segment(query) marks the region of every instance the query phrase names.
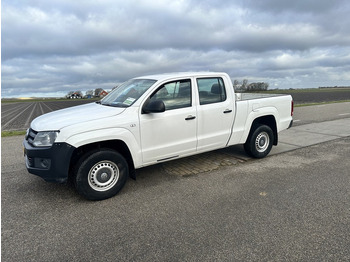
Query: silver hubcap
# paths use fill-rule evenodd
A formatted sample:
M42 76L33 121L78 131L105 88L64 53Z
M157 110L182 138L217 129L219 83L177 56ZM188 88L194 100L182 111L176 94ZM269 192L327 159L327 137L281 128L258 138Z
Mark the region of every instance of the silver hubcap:
M268 148L269 144L270 143L268 134L265 132L261 132L257 137L255 141L255 146L257 151L259 152L263 152Z
M117 182L119 178L119 171L118 166L114 163L110 161L105 160L98 163L93 166L90 170L88 176L88 182L91 188L92 188L97 191L106 191L113 187Z

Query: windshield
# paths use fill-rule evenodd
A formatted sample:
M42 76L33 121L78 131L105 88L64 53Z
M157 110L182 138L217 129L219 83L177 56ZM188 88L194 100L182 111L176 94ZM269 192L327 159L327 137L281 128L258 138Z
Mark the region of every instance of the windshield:
M104 105L120 107L127 107L131 106L135 102L136 102L138 98L142 96L146 90L152 86L157 80L145 79L132 79L126 82L125 82L116 88L104 98L101 100L101 104Z

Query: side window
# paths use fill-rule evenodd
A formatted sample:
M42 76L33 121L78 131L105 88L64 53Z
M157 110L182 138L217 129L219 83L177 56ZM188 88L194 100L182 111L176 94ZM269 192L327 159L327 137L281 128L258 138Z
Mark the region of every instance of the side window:
M192 104L191 79L187 79L185 80L181 80L167 83L161 86L156 92L151 95L151 100L161 100L164 102L166 110L179 109L179 108L190 107Z
M197 83L199 94L200 105L202 105L214 103L221 102L226 100L226 95L224 83L222 78L199 78L198 80L197 78Z

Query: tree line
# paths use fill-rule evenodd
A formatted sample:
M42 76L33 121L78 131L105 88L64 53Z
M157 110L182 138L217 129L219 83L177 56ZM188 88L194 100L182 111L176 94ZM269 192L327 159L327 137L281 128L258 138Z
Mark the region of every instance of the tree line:
M233 85L235 91L247 92L252 91L264 91L268 90L269 84L264 82L248 83L248 81L247 79L243 79L242 83L238 80L234 80Z
M84 97L82 91L70 91L66 96L66 98L71 98L69 99L76 98L87 98L100 97L102 92L104 92L105 91L101 88L98 88L94 90L87 90Z

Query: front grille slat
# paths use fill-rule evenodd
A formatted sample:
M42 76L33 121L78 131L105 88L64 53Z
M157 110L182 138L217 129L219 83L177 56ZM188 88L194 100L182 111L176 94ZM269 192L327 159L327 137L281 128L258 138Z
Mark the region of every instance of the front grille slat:
M29 144L33 145L34 140L36 135L38 134L36 133L39 133L34 130L30 128L28 135L27 140Z

